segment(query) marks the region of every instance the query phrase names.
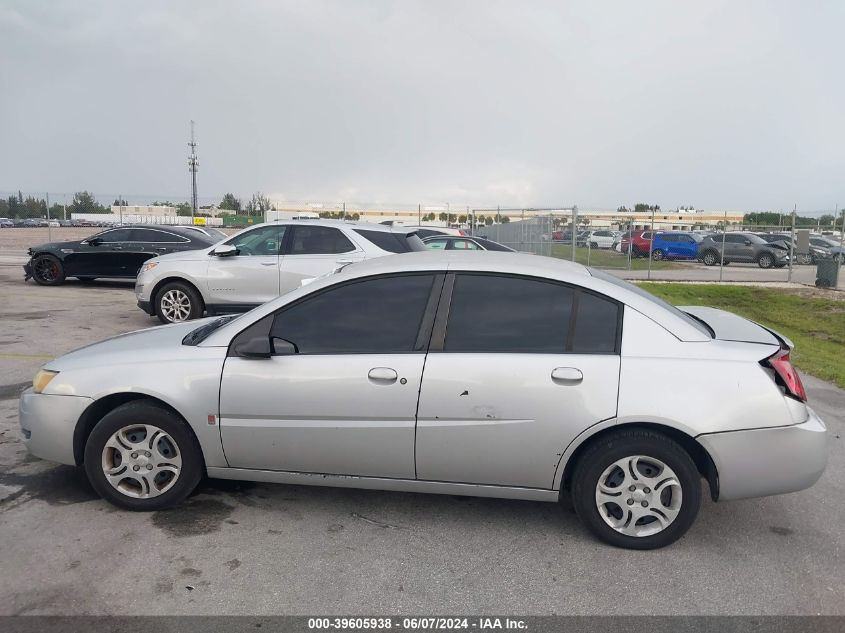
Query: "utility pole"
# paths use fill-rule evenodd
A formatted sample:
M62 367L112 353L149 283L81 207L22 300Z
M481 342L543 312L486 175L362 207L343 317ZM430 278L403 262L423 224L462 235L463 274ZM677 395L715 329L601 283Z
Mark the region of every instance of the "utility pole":
M196 153L196 146L194 130L195 123L192 119L190 122L191 134L191 139L188 145L190 149L190 153L188 159L189 170L192 175L192 218L191 222L193 225L194 219L198 211L197 202L197 187L196 176L199 162Z
M46 199L47 214L48 228L48 241L52 241L51 235L50 214L49 197L49 193L45 193Z
M790 241L789 250L788 282L792 282L792 275L794 254L795 234L795 225L797 210L797 204L795 204L792 214L791 221Z

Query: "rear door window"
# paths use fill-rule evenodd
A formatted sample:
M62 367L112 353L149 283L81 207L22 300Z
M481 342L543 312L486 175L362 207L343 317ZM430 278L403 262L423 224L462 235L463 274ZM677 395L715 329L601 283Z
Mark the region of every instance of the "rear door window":
M295 226L292 243L288 254L295 255L336 254L349 252L357 250L350 240L339 230L335 228L322 226L305 226Z

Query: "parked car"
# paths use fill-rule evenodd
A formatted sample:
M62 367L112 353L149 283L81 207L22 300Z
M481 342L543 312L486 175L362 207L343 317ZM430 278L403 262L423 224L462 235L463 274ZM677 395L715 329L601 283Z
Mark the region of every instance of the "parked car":
M586 236L585 243L592 248L611 249L618 240L617 239L614 232L609 230L594 230L588 232Z
M811 237L808 252L800 252L797 247L797 243L793 248L794 263L801 264L811 264L815 263L817 259L826 255L826 250L814 245ZM774 233L757 233L757 235L769 243L789 251L792 240L790 235Z
M7 218L0 218L0 229L6 228L10 228L14 227L14 222L11 220Z
M412 225L403 225L394 223L389 226L395 229L404 230L408 232L414 231L420 239L427 237L439 235L465 236L468 233L462 229L457 228L434 226Z
M649 230L636 230L629 233L626 232L623 236L620 243L620 249L622 253L628 253L630 247L632 257L648 257L651 242L653 235L653 231Z
M238 318L221 317L124 334L47 362L20 398L19 418L25 445L35 457L83 467L96 493L119 507L137 511L161 510L182 502L204 477L510 498L555 502L570 496L580 519L598 538L617 546L641 549L661 547L681 537L696 520L704 478L715 501L793 492L813 485L826 467L825 423L806 405L806 392L790 361L791 343L779 334L729 312L703 307L675 308L612 275L558 259L507 253L425 252L370 259L296 289ZM720 397L695 408L703 387Z
M33 278L39 285L57 285L63 283L67 277L75 277L83 281L91 281L97 278L135 278L141 265L148 260L162 254L183 252L208 247L215 242L204 235L177 227L141 225L110 229L81 240L50 243L29 248L30 259L24 266L26 279Z
M218 228L208 226L190 225L179 225L182 229L197 231L205 235L210 239L217 242L230 236Z
M706 265L711 266L719 264L722 258L722 245L724 241L724 264L735 262L757 263L760 268L782 267L788 264L789 260L788 250L769 243L755 234L747 232L729 232L723 235L718 234L705 238L699 246L699 259Z
M441 236L430 236L422 240L428 250L484 250L510 252L516 252L514 249L485 238L475 236L471 237Z
M657 261L665 259L679 260L680 259L696 259L698 256L698 249L699 245L703 239L697 235L686 232L667 231L656 233L653 239L651 250L652 258Z
M26 228L39 228L40 224L39 220L31 218L27 218L22 220L19 226Z
M135 290L139 308L167 323L199 318L204 314L218 314L246 311L299 287L304 282L331 272L337 267L370 258L417 250L426 250L424 245L414 231L401 226L395 228L377 224L322 220L298 220L260 224L240 232L213 247L158 257L146 263L139 272Z

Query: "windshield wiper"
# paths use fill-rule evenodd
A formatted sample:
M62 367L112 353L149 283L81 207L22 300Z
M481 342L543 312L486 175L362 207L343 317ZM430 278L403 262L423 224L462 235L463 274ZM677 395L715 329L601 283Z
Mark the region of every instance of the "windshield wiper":
M208 323L192 331L182 339L182 344L195 346L204 340L214 331L227 323L237 315L226 315Z

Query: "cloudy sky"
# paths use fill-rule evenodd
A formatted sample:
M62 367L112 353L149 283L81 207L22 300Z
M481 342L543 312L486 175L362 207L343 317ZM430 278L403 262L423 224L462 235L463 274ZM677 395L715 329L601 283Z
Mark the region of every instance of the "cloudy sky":
M197 121L200 194L207 199L231 190L244 197L257 190L291 201L347 200L351 203L564 206L607 209L644 200L668 207L691 204L708 209L777 209L822 210L845 204L845 3L839 1L559 2L309 0L300 2L0 0L0 190L71 192L85 187L102 196L185 197L191 191L185 159L190 118Z

